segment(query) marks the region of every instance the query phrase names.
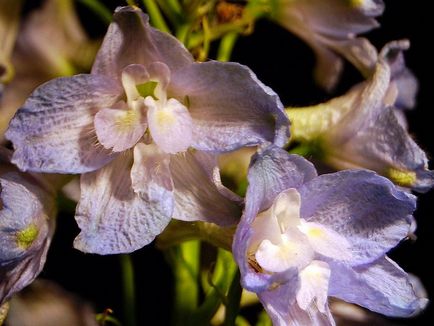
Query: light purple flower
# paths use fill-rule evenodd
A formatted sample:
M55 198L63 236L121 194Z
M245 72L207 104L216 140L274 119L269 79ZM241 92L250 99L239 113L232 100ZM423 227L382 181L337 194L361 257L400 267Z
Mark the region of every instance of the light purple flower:
M256 292L275 325L334 325L327 301L329 295L389 316L405 317L416 313L425 307L427 300L417 296L406 273L386 256L387 252L407 236L410 231L416 202L415 197L399 190L387 179L365 170L352 170L317 176L313 165L301 157L287 154L283 149L272 147L262 151L253 158L249 172L245 211L235 235L233 250L235 258L240 267L243 287L251 291Z
M53 192L33 176L19 172L13 166L9 164L4 156L4 150L0 148L0 306L14 294L32 282L38 275L44 266L49 246L54 232L56 208Z
M224 225L235 223L240 213L238 205L233 202L234 196L220 183L216 160L212 153L234 150L240 147L272 142L282 147L289 135L288 122L278 96L269 88L263 85L248 68L239 64L215 62L196 63L181 43L171 36L150 27L147 16L137 8L124 7L117 9L90 74L56 79L45 84L36 90L14 117L6 134L16 148L12 161L24 170L67 173L84 173L81 178L81 198L75 216L82 231L75 241L75 247L87 252L106 253L129 252L142 247L162 231L172 217L184 220L203 220Z
M315 76L320 85L329 91L336 85L343 68L343 62L342 57L349 61L365 75L369 75L377 60L377 52L375 47L366 39L356 35L367 32L379 26L375 18L383 13L384 5L383 0L360 0L354 1L332 0L278 0L275 6L273 19L305 41L315 52L317 60L315 71Z
M402 59L402 53L409 45L407 41L389 42L382 50L373 76L366 81L354 87L344 95L310 108L286 109L292 124L292 140L313 146L319 154L319 158L336 169L361 168L371 169L389 178L397 184L421 192L427 191L434 185L434 173L428 169L428 160L426 154L411 137L402 122L396 116L396 105L404 106L405 102L410 103L415 92L402 93L405 77L400 76L400 72L405 72Z

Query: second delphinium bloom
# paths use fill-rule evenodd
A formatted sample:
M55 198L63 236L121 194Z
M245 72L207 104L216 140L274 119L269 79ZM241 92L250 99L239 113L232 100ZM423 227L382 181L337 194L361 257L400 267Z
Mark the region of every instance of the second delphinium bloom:
M288 138L288 122L278 96L270 89L262 84L248 68L239 64L215 62L195 63L191 55L178 40L149 26L148 17L137 8L124 7L117 9L102 46L98 53L91 73L53 80L36 89L11 122L7 135L15 147L13 162L23 170L66 173L84 173L81 178L81 198L76 211L76 219L82 231L75 241L75 246L84 251L104 254L133 251L152 241L165 227L172 217L188 220L205 220L225 225L235 223L240 209L233 201L233 195L221 185L213 153L269 142L282 146Z
M236 232L233 247L234 256L240 268L243 288L256 293L273 321L273 325L335 325L328 306L328 296L335 297L389 316L408 317L418 312L426 306L427 299L418 297L409 277L397 264L385 255L412 231L412 214L416 206L415 197L397 188L387 179L367 170L351 170L318 176L312 164L300 156L288 154L280 148L272 147L262 150L253 157L248 176L249 183L244 214Z

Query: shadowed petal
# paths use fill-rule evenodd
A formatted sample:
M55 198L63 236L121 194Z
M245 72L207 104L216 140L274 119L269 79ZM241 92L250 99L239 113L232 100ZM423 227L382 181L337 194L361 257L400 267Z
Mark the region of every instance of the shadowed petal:
M327 305L325 313L321 313L316 307L312 305L305 310L302 310L298 305L296 301L296 292L299 287L299 280L295 277L287 284L281 285L275 289L258 294L259 298L268 314L272 320L274 326L299 326L303 325L330 326L335 325L333 318Z
M221 184L216 158L213 155L198 151L188 151L181 154L171 156L170 167L175 189L175 200L176 204L175 209L174 218L187 221L201 221L212 222L221 226L235 225L242 213L239 204L241 199L237 197Z
M32 282L41 271L45 263L47 253L54 230L55 222L54 217L56 210L54 204L54 197L13 171L0 177L1 206L0 215L0 306L9 299L12 295Z
M428 301L427 299L418 297L410 281L409 275L402 270L398 265L386 257L380 259L373 264L352 268L348 266L337 264L332 267L332 271L329 292L330 295L362 306L385 315L397 317L408 317L418 313L425 307Z
M301 217L309 222L315 222L333 230L348 240L351 245L350 249L353 256L349 262L360 264L371 262L382 256L408 235L411 224L410 217L416 207L415 197L399 190L387 179L379 176L372 172L352 170L354 171L343 171L331 174L322 175L307 183L299 189L301 197Z
M170 190L160 186L163 182L155 172L156 167L151 157L151 163L143 157L144 153L137 149L135 154L134 165L141 164L141 169L145 169L144 173L139 176L135 172L133 178L147 179L147 183L143 184L134 191L130 174L133 163L133 156L131 152L126 152L98 171L81 175L81 198L76 211L76 219L81 231L74 243L75 248L85 252L104 254L124 253L133 251L140 248L149 243L163 230L170 220L173 208L173 198ZM133 171L138 171L140 167L133 167ZM135 159L140 152L142 157Z
M146 66L156 61L160 61L166 64L173 71L191 63L193 60L191 55L179 41L169 34L161 32L149 26L148 16L136 7L118 7L115 12L114 17L95 60L92 70L92 74L102 74L116 79L120 78L121 70L129 64L141 64Z
M101 76L85 75L77 75L73 77L57 78L36 89L11 121L6 137L13 142L15 150L12 160L20 169L38 172L79 173L95 170L111 160L110 151L105 150L102 146L98 147L96 143L96 136L93 125L93 116L100 107L109 107L115 103L121 93L119 86L115 83Z
M194 147L201 150L224 151L233 150L243 146L252 146L266 142L273 142L278 146L283 146L287 141L289 134L288 127L289 123L283 111L282 105L277 95L272 90L261 83L250 69L237 63L214 62L195 63L180 70L172 75L172 80L168 90L169 94L185 102L194 123Z

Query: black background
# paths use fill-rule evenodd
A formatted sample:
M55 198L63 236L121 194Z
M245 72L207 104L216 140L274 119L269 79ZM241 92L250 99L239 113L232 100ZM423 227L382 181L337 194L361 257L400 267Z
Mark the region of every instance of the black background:
M313 104L329 99L330 95L323 92L315 86L312 80L311 73L314 62L313 54L304 43L281 28L268 22L258 22L253 35L241 38L236 45L232 59L250 67L264 83L273 88L279 95L285 105L306 105ZM66 209L59 214L58 227L45 268L40 277L55 280L67 289L90 301L99 313L106 308L112 308L116 316L122 319L122 294L119 256L109 256L86 255L72 248L72 241L79 231L70 210ZM422 148L434 155L434 144L432 138L433 128L430 113L434 95L432 79L434 72L432 54L428 47L432 41L430 9L420 7L421 3L401 0L388 0L386 4L386 10L383 16L379 18L382 27L366 35L379 48L390 40L406 38L411 40L411 49L405 54L408 67L412 69L420 82L417 109L408 114L410 130ZM171 304L171 273L160 252L150 245L132 254L135 266L139 325L152 324L165 325L169 323ZM434 237L434 192L419 196L416 216L418 223L417 242L404 242L390 254L405 270L419 276L430 295L434 295L433 241ZM105 28L94 15L79 5L80 16L86 28L93 36L104 35ZM362 79L353 68L347 65L343 79L334 95L340 94ZM407 325L430 325L434 319L433 310L430 305L423 314L413 319L395 321ZM122 1L108 1L112 9Z

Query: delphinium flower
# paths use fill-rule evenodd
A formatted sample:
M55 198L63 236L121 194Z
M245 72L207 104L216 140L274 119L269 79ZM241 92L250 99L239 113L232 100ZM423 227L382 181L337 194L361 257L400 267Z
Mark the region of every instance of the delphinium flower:
M374 73L370 79L354 87L344 95L313 107L303 108L288 108L287 112L292 123L292 141L300 143L319 159L338 169L353 168L365 168L370 169L393 180L396 184L422 192L429 190L434 182L434 173L428 169L428 160L425 153L410 136L404 125L396 116L396 106L406 106L402 103L411 103L414 92L402 95L403 88L399 84L400 79L397 73L405 68L399 69L399 64L404 63L400 59L402 49L408 47L406 40L399 42L392 42L385 46L381 53Z
M386 253L407 236L410 230L416 203L415 197L399 189L387 179L367 170L350 170L317 176L315 169L311 163L297 155L290 155L280 148L271 147L261 150L252 160L248 177L249 182L244 213L236 232L233 247L234 256L240 268L243 287L250 291L256 292L275 325L333 325L334 321L328 306L328 297L335 297L351 303L355 303L376 312L389 316L405 317L413 315L425 307L427 299L418 297L408 275L397 264L387 257Z
M18 32L17 39L8 38L11 50L9 56L9 68L14 72L4 90L3 98L0 99L0 126L1 142L5 142L3 137L9 121L17 110L36 87L53 78L62 76L71 75L83 71L88 71L95 55L98 43L89 39L81 26L74 9L74 4L72 0L44 0L40 8L36 8L20 20L16 17L15 26ZM0 9L0 39L2 32L1 24L6 24L6 31L9 35L14 27L10 22L14 9L21 1L7 0L0 3L6 7ZM2 61L0 57L0 66Z
M226 225L236 223L240 213L234 195L221 185L216 166L214 153L270 142L282 146L288 138L288 122L279 99L271 89L263 85L248 68L239 64L215 62L195 63L192 57L178 40L149 26L148 17L135 7L118 8L94 63L91 73L53 80L36 89L11 121L7 136L16 150L12 160L21 170L67 173L81 173L81 198L76 211L76 219L81 231L74 244L79 250L104 254L134 251L152 241L164 228L172 217L184 220L201 220Z
M384 7L383 0L366 0L356 1L334 0L281 0L272 2L271 7L272 19L302 39L312 48L316 55L317 62L315 70L315 77L321 86L328 90L335 87L343 68L343 57L350 62L365 75L370 75L371 71L375 64L377 57L376 48L365 38L357 36L380 26L374 18L382 14Z
M0 148L0 155L0 275L0 306L14 294L29 284L36 278L43 268L54 231L56 210L54 190L42 179L35 175L26 174L18 171L14 166L10 164L7 150Z

